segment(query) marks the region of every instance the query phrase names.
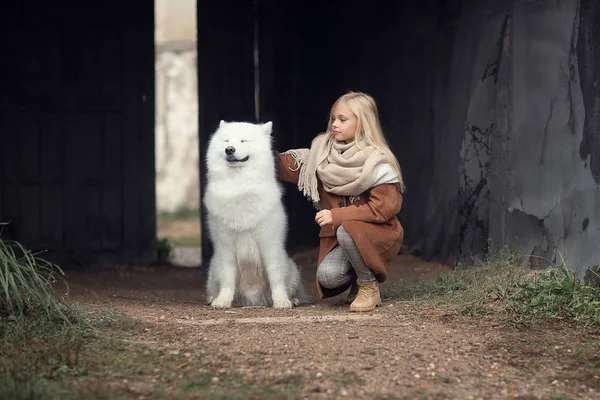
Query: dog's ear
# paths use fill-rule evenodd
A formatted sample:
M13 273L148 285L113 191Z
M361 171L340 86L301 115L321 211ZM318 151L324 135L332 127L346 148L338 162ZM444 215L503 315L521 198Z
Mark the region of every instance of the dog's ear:
M272 121L270 121L263 124L262 123L262 128L264 132L266 135L270 135L272 132Z
M219 126L219 128L221 128L227 123L223 120L221 120Z

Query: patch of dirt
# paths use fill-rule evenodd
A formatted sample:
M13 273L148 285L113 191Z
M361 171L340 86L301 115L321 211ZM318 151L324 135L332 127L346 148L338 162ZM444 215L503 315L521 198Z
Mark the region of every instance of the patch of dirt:
M596 399L600 388L600 363L597 333L586 332L563 324L541 324L526 328L508 325L495 318L462 316L437 308L416 307L409 302L386 302L372 313L349 314L344 295L324 301L317 299L315 286L316 248L294 256L301 267L306 288L312 297L312 303L288 310L265 308L236 308L228 310L214 310L204 304L204 275L199 268L143 267L68 272L69 296L91 310L117 310L150 327L142 331L124 332L123 339L171 354L186 354L174 369L180 381L194 382L204 376L211 377L204 384L209 393L220 393L236 385L267 388L269 392L244 396L244 398L272 398L325 399L337 398L386 399L490 399L503 398L540 399L559 398ZM400 254L389 267L389 279L384 285L396 285L422 278L429 279L449 270L447 266ZM153 398L153 381L160 380L159 376L143 380L145 389L133 388L140 380L131 379L115 391L135 390L145 398Z

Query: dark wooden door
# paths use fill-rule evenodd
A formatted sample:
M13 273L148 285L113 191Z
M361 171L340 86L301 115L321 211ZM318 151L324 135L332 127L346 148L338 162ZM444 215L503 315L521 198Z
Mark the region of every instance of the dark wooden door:
M18 240L30 248L50 250L48 256L82 263L111 262L144 263L154 260L155 223L154 164L154 27L153 2L139 0L131 2L125 7L115 0L98 2L73 2L47 3L32 1L11 2L2 7L3 22L0 26L0 53L3 61L0 65L0 206L0 220L11 222L5 229L5 237Z

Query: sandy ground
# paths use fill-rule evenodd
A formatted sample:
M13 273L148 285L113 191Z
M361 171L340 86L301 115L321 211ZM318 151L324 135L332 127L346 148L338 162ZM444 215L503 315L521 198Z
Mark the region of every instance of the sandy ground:
M312 297L311 303L289 310L277 310L269 308L236 308L228 310L215 310L205 305L204 286L205 277L200 269L159 266L69 272L70 296L92 310L118 310L155 328L145 334L122 332L125 338L170 352L183 352L191 358L180 366L182 377L209 369L214 375L212 382L214 390L227 388L232 382L291 390L285 398L314 399L344 398L379 399L413 398L426 399L494 399L498 398L541 399L597 399L600 388L600 361L598 336L563 324L518 326L505 325L497 318L464 316L439 308L420 308L409 302L389 301L372 313L349 314L344 295L324 301L317 298L314 282L317 251L313 249L294 257L301 267L307 290ZM408 255L399 255L389 267L390 275L384 286L400 285L418 278L432 278L450 268L433 262L429 263ZM152 385L137 390L141 398L152 398Z

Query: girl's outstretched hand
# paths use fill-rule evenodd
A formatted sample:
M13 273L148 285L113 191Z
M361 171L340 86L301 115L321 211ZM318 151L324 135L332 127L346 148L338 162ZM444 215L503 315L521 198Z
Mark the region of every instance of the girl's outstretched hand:
M322 227L326 225L331 224L333 223L332 214L330 210L325 209L320 211L316 213L315 221Z

